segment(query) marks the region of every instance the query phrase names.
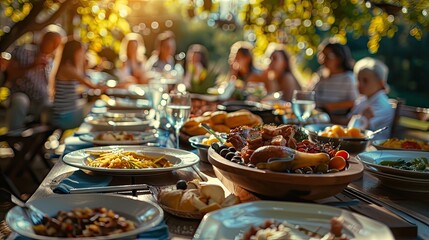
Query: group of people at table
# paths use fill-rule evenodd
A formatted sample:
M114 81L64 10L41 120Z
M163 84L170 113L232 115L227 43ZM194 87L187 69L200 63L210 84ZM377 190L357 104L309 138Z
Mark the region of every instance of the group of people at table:
M391 125L394 117L394 111L388 100L388 87L387 83L388 69L385 64L374 58L363 58L355 63L350 50L346 45L328 39L320 45L318 51L318 62L322 65L306 87L302 86L295 76L292 60L284 45L275 43L269 44L265 55L269 63L265 69L260 70L255 67L251 43L243 41L236 42L231 46L228 61L230 68L226 80L233 83L238 91L246 91L246 86L254 83L262 85L268 93L280 92L284 101L291 101L293 91L302 89L315 91L317 107L324 109L333 104L342 104L352 109L344 116L347 122L354 114L367 119L367 128L372 130ZM109 87L105 85L95 85L86 74L87 66L85 46L80 41L65 35L64 30L57 26L49 26L42 33L41 41L36 44L26 44L15 48L11 53L11 58L5 70L6 77L11 91L7 113L7 126L9 130L21 129L30 121L38 121L47 111L50 125L64 129L77 127L83 121L83 106L78 105L80 96L77 91L79 85L104 91ZM130 84L147 84L150 79L149 71L161 72L172 70L177 65L175 61L176 45L174 33L168 31L159 34L156 40L156 49L146 61L144 42L142 36L136 33L127 34L123 39L116 71L119 80L116 87L126 87ZM191 92L206 81L209 73L208 52L204 45L194 44L189 47L183 68L184 72L180 79ZM385 131L379 138L388 138L390 131Z

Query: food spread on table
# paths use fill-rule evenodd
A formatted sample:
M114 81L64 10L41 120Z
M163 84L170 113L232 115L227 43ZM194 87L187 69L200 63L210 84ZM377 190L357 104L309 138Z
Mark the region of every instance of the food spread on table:
M171 167L174 165L163 156L155 157L147 156L130 151L124 151L119 149L117 150L97 152L91 152L91 154L86 160L86 165L93 167L107 168L128 169L156 168L160 168ZM96 154L98 156L93 159Z
M36 234L53 237L76 238L105 236L122 233L133 230L136 228L134 221L129 220L110 209L101 207L99 208L77 208L70 211L59 211L56 216L55 216L48 221L46 218L44 223L38 225L34 225L33 228Z
M293 125L283 125L277 126L269 125L265 125L259 128L243 127L232 130L228 135L228 142L234 146L230 147L214 143L210 146L226 159L241 165L255 168L266 169L281 172L306 174L317 173L331 173L341 171L346 169L349 155L346 151L333 148L329 143L321 144L311 142L305 138L305 133L299 128ZM275 159L281 160L286 159L282 161L275 162Z
M429 150L429 144L422 141L419 141L411 139L403 139L401 140L397 138L390 138L380 144L380 146L389 148L404 149L423 150Z
M256 126L262 124L261 118L247 110L238 110L240 111L232 112L228 113L223 111L209 112L204 113L202 116L190 118L184 125L181 131L186 134L191 136L202 135L206 134L207 132L204 128L200 126L200 123L206 123L215 131L219 132L228 133L232 129L241 126Z
M236 237L235 240L265 240L270 239L274 240L291 239L304 239L315 240L319 239L328 240L348 240L349 238L341 231L343 230L342 221L338 218L331 218L331 228L329 232L325 234L320 233L316 231L309 230L302 226L289 223L287 221L279 222L267 220L259 226L252 226L245 232Z
M116 132L110 131L106 132L98 133L94 138L94 140L107 141L131 141L135 140L135 138L134 134L123 131Z
M222 187L218 185L201 182L195 180L187 182L183 180L179 180L176 185L176 189L172 190L162 190L158 196L158 201L163 205L175 211L190 213L198 213L203 214L236 204L240 203L240 199L233 194L226 196Z
M419 171L429 172L429 163L427 158L423 157L418 157L408 161L404 159L398 159L393 161L385 160L381 161L379 164L383 166L387 166L397 168L402 170Z

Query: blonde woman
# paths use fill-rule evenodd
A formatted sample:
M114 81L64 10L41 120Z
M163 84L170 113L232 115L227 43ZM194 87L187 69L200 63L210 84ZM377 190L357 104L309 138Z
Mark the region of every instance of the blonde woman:
M145 52L146 50L143 39L141 35L136 33L128 33L123 39L121 43L120 54L119 52L120 65L117 74L119 78L119 82L118 87L125 87L128 85L133 83L144 84L148 82L148 80L145 75L144 69L145 59Z

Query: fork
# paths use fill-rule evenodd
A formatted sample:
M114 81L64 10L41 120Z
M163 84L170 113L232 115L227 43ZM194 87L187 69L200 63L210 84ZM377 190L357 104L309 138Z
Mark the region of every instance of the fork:
M26 203L16 196L7 190L3 188L1 188L2 191L9 194L10 196L10 201L23 209L24 212L34 225L37 225L42 224L49 221L53 221L47 214L43 212L39 209L30 204Z

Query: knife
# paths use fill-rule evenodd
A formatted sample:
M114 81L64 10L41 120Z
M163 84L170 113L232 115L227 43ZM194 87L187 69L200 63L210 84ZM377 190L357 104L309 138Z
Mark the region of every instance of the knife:
M138 190L147 190L148 188L147 184L134 184L132 185L122 185L112 186L96 187L78 188L74 188L70 189L70 194L90 193L117 192L129 191Z

